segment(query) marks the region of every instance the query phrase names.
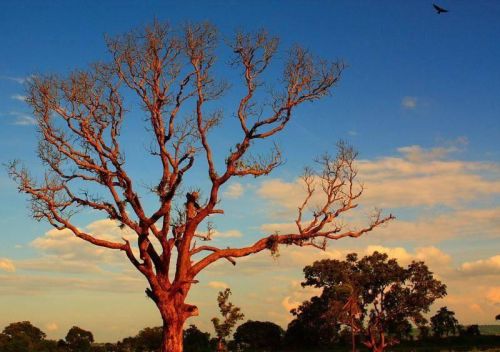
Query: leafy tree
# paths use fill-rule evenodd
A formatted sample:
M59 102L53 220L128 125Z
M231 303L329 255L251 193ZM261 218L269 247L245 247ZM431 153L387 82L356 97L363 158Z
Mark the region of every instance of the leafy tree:
M431 329L427 324L420 324L418 327L419 333L418 337L420 340L424 340L429 338Z
M316 299L330 302L327 306L337 323L346 324L346 319L339 319L346 311L346 304L356 295L355 300L358 306L355 311L359 316L356 324L367 324L363 328L366 337L363 343L374 351L383 351L387 346L397 343L399 338L408 337L410 332L410 321L419 326L425 322L424 313L428 312L432 303L446 294L446 286L434 278L432 274L423 262L413 262L406 268L401 267L395 259L389 259L386 254L376 252L360 259L353 253L346 256L346 260L322 260L304 268L305 280L302 285L323 288L322 295ZM325 316L324 312L315 318L319 319Z
M439 337L453 335L458 331L458 321L455 317L455 312L451 311L445 306L440 308L435 315L431 317L431 324L434 335Z
M481 335L479 327L477 324L473 324L473 325L464 326L462 325L458 325L458 332L460 336L479 336Z
M91 346L94 341L94 338L92 333L77 326L73 326L68 332L65 338L65 340L70 351L77 352L87 352L91 350Z
M245 350L250 350L277 351L280 347L283 334L283 329L275 323L249 320L238 327L234 334L234 340L237 345Z
M344 67L342 63L316 59L306 50L297 46L291 49L285 60L281 85L267 95L264 87L264 73L278 49L278 39L263 31L248 34L239 32L230 43L231 63L241 75L243 95L233 104L238 130L227 134L224 140L229 151L215 153L208 133L221 124L223 113L215 108L216 102L230 86L213 75L218 41L216 28L209 23L191 24L179 31L157 21L146 28L107 40L111 61L92 65L90 69L75 71L66 78L39 74L29 82L26 101L33 109L40 137L38 155L48 171L38 180L16 161L9 166L10 176L17 182L19 191L27 194L31 201L32 216L38 220L46 220L56 228L69 230L77 237L94 245L122 252L147 281L147 294L156 304L163 322L162 352L182 352L183 327L187 319L198 314L198 308L185 300L200 271L221 259L234 263L239 258L266 250L276 253L280 244L325 248L327 240L360 236L391 219L377 212L367 225L354 232L341 226L338 217L357 207L362 190L356 187L355 151L343 145L335 158L323 157L317 172L308 171L303 178L308 192L299 209L296 231L284 234L269 233L254 243L239 248L219 247L201 244L196 239L211 240L211 226L206 231L202 228L210 216L224 214L219 207L221 191L230 180L238 177L267 175L283 162L278 148L270 151L269 156L258 157L251 154L255 145L280 133L293 117L298 106L326 97L339 80ZM152 142L150 154L140 159L161 167L156 175L151 175L149 195L139 191L144 182L135 180L129 172L121 133L129 116L127 99L140 102ZM96 211L137 235L134 242L100 238L76 225L75 215L86 208ZM189 173L201 174L199 168L205 168L208 181L205 199L198 190L200 185L185 185ZM309 203L319 191L324 193L323 202L315 212L309 210ZM137 137L137 129L134 124L129 130ZM144 203L153 197L157 203ZM151 244L158 240L158 248Z
M161 347L162 337L162 332L163 330L161 326L157 327L147 327L141 330L137 335L134 340L135 351L140 352L153 352L160 351Z
M3 333L11 338L26 336L29 340L34 341L40 341L46 337L46 334L38 328L34 326L28 321L23 321L21 322L11 323L4 328Z
M401 319L397 320L387 321L387 330L391 335L392 336L399 341L406 340L410 340L413 327L409 320L407 319Z
M466 327L466 335L469 336L480 336L481 334L479 327L477 324L473 324Z
M220 312L222 316L222 320L216 317L212 318L212 322L218 339L217 351L225 351L225 339L230 335L233 328L234 328L238 321L243 319L244 315L239 307L235 307L233 303L229 302L229 296L231 295L231 291L228 287L224 291L220 291L217 299Z
M8 347L10 340L10 338L6 335L2 333L0 333L0 351L6 351Z
M200 331L195 325L190 325L189 328L184 331L184 352L206 352L210 351L210 334L205 332Z
M134 351L136 344L136 339L133 337L127 337L117 343L117 351L120 352L130 352Z
M295 317L288 325L284 340L287 347L296 349L315 348L330 348L339 338L338 334L340 327L339 321L334 316L329 319L325 319L323 315L331 309L331 305L329 301L323 297L312 297L311 300L303 302L298 308L290 310ZM343 305L340 303L338 309Z
M34 326L28 321L23 321L21 322L11 323L4 328L3 333L0 338L0 342L4 345L5 352L26 352L37 351L45 338L46 334L38 328Z

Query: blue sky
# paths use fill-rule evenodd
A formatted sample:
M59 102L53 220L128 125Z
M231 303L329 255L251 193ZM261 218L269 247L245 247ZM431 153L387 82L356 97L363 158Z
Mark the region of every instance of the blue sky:
M277 138L287 162L267 180L239 180L223 202L231 211L217 223L220 231L241 231L242 237L225 239L231 243L246 243L273 225L285 227L292 218L285 218L290 206L284 192L293 188L300 169L320 153L332 149L339 138L349 140L360 152L362 174L368 183L367 205L380 205L398 215L398 222L381 230L382 236L335 244L327 255L337 256L351 249L362 251L379 245L405 261L410 257L436 261L436 256L450 259L436 264L444 270L438 273L451 282L448 305L455 306L464 322L488 322L488 310L500 308L500 287L490 283L500 278L490 273L500 268L499 246L500 166L500 44L500 2L440 1L451 12L437 16L430 1L414 1L209 1L97 1L5 2L0 5L0 41L2 49L0 65L0 162L4 163L14 158L23 160L36 170L36 133L29 108L22 100L24 80L31 75L51 73L62 75L95 61L108 59L103 38L105 34L117 35L157 19L179 25L191 21L212 21L218 28L222 38L229 38L235 29L252 30L264 28L281 39L281 55L270 69L270 77L280 74L280 58L292 44L299 43L321 57L344 60L349 66L332 96L301 108L287 130ZM88 308L92 304L107 310L105 316L122 316L111 308L122 302L131 306L136 316L135 325L118 324L114 330L98 326L92 328L100 339L115 339L133 333L135 328L158 323L154 310L143 297L140 281L133 282L139 289L120 294L101 295L91 280L109 280L109 272L76 273L78 258L71 259L76 268L73 273L59 269L33 270L34 264L63 254L43 244L50 226L30 220L25 202L4 173L0 178L0 274L9 287L0 293L8 298L0 302L0 326L14 320L33 320L48 330L50 336L62 336L69 323L92 324L91 312L98 315L100 310ZM308 296L296 286L305 262L300 253L284 254L279 269L274 274L273 263L260 259L245 264L254 279L244 280L228 268L206 275L207 284L192 294L202 308L202 314L195 322L208 330L211 316L215 311L216 288L231 283L235 296L254 319L275 319L285 326L288 306ZM227 66L228 51L221 45L217 73L232 81L235 87L220 103L226 112L226 123L213 137L217 150L227 150L230 144L222 137L232 135L234 103L238 90L237 72ZM130 146L129 171L140 179L143 168L139 164L144 149L135 147L143 142L125 128L122 139ZM247 288L270 279L284 283L273 288L275 300L265 303L252 297ZM42 288L26 295L15 294L26 288L27 281L57 280L56 289ZM484 293L466 291L453 281L470 280ZM98 269L102 254L83 252L81 260L92 258ZM284 308L268 316L269 307L277 305ZM89 280L90 284L74 284L74 277ZM137 276L125 271L119 280ZM467 300L467 296L478 298L479 306ZM37 307L41 305L51 306L51 313ZM113 261L107 264L127 271ZM267 267L265 275L254 269ZM262 287L255 292L270 295ZM136 109L130 113L137 117L141 112ZM70 306L72 315L64 317ZM193 182L204 182L195 176Z

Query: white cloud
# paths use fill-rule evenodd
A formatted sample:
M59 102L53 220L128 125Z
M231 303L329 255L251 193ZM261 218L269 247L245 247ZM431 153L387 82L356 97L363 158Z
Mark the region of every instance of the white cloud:
M439 269L440 270L451 268L452 260L451 256L434 246L420 247L416 248L413 253L402 247L386 247L378 245L369 245L364 251L364 255L369 255L376 251L378 252L387 254L391 258L397 259L398 263L403 266L407 266L413 261L423 261L427 266L433 270Z
M209 281L207 285L212 288L217 289L225 289L229 287L227 283L219 281Z
M51 229L42 236L32 241L31 245L47 254L52 254L57 255L62 258L72 258L99 259L108 261L112 258L112 253L118 253L119 251L93 245L77 237L68 229L63 230ZM120 229L118 222L107 219L95 221L86 226L85 230L95 237L111 241L122 242L124 238L131 240L136 236L128 229Z
M244 188L242 184L237 182L229 185L228 187L225 191L223 195L228 198L235 199L239 198L243 195L244 191Z
M25 259L16 261L16 267L21 270L25 270L41 272L66 273L74 273L78 274L85 273L100 273L104 271L99 266L99 260L91 260L87 257L83 256L79 258L67 258L56 255L43 255L42 257L30 259Z
M238 230L232 230L222 231L214 230L213 233L213 238L238 238L243 236L243 234Z
M14 264L10 259L6 258L0 258L0 270L6 271L9 272L15 272L16 269Z
M69 230L63 230L51 229L41 236L31 242L31 246L38 250L40 256L35 258L26 259L15 261L19 269L34 271L70 273L99 273L103 271L102 265L111 265L115 268L122 268L128 265L128 260L122 251L114 250L93 245L77 237ZM131 242L134 253L136 250L133 240L135 236L130 229L120 229L117 222L107 219L92 222L85 227L85 231L98 238L118 242L122 242L124 237Z
M485 162L474 162L454 160L441 160L452 152L458 150L466 141L462 138L445 147L432 148L428 150L417 146L399 148L400 157L386 157L374 160L363 160L356 162L359 171L358 180L364 184L364 194L359 203L372 207L373 206L391 209L423 206L428 207L440 206L444 205L453 208L462 208L469 202L486 200L500 195L500 164ZM305 197L304 185L298 178L290 182L279 179L269 179L261 183L257 193L262 198L269 200L273 205L287 210L287 217L296 213L297 207ZM317 195L312 202L320 199ZM274 210L275 215L280 213Z
M13 125L24 126L29 126L36 125L36 119L32 116L28 114L21 112L13 111L2 115L8 116L12 116L13 118L10 123ZM20 97L22 96L17 96Z
M19 84L23 84L30 80L34 76L20 77L4 76L0 76L1 79L9 80L15 82Z
M293 309L298 308L301 303L309 299L313 296L321 294L321 289L307 286L303 288L299 280L291 280L289 284L288 295L282 299L281 303L284 309L288 312ZM292 315L288 318L291 319Z
M260 226L260 230L266 234L278 233L281 234L291 233L295 233L299 230L297 230L297 225L294 223L267 223L269 224L264 224Z
M415 109L417 106L417 99L416 97L408 96L404 96L401 102L401 106L406 109Z
M139 292L145 288L147 284L145 280L139 276L141 274L132 272L124 274L120 273L112 273L108 272L99 276L93 276L92 278L84 277L69 277L49 275L24 275L20 274L12 275L0 275L0 282L3 282L0 286L0 295L35 295L44 292L88 291L101 292L110 292L122 294L127 293L135 293Z
M378 229L378 236L382 236L382 239L396 241L410 241L420 243L434 243L448 239L457 238L485 238L487 239L500 238L500 208L495 208L491 209L471 209L452 211L437 215L431 214L425 214L415 219L410 220L396 219L382 229Z
M412 146L401 147L396 150L401 153L405 159L411 162L418 163L426 162L443 159L451 153L456 152L460 150L457 145L451 145L447 147L436 147L428 149L423 148L418 145L410 145ZM468 142L463 140L465 144Z
M82 260L94 260L99 257L102 257L104 253L113 252L106 248L95 246L77 237L68 229L63 230L51 229L42 236L35 239L31 244L32 246L46 254L51 255L55 255L63 259L72 259L76 258Z
M496 255L487 259L483 259L475 261L463 263L460 268L463 273L471 275L500 275L500 255ZM499 291L499 298L500 296L500 289Z
M33 117L26 114L20 113L13 113L14 116L15 114L15 118L12 124L20 126L27 126L36 125L36 121Z
M17 94L15 94L11 96L11 99L20 101L25 102L27 97L23 95Z

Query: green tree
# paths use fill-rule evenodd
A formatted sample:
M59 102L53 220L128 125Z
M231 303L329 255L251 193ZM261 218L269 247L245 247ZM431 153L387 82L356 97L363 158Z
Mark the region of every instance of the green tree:
M210 333L200 331L195 325L189 325L188 329L184 330L184 352L210 352Z
M94 342L94 338L92 333L77 326L72 326L74 327L70 328L65 338L65 340L70 351L77 352L87 352L91 350L92 343Z
M237 345L244 350L255 351L253 350L272 351L277 351L280 347L283 334L283 329L277 324L270 322L254 321L250 320L238 326L234 334L234 340Z
M386 254L375 252L360 259L353 253L346 256L346 260L322 260L304 268L305 279L303 286L311 286L323 289L319 299L329 303L330 314L337 318L338 323L346 324L345 319L339 319L346 310L346 304L353 299L353 292L358 296L354 299L358 307L354 312L359 315L359 324L364 323L363 330L366 337L363 343L374 351L383 351L387 346L397 343L398 339L409 334L410 322L419 325L425 322L424 313L428 312L432 303L446 294L446 286L434 278L432 274L423 262L413 262L406 268L401 267L395 259L389 259Z
M455 312L451 311L445 306L439 309L434 316L431 317L431 325L434 335L439 337L453 335L457 333L459 324L457 319L455 317Z
M222 351L226 350L226 343L225 339L230 335L233 328L234 328L238 321L243 319L244 315L239 307L235 307L233 303L229 302L229 298L231 294L231 289L227 288L223 291L220 291L217 298L219 309L222 316L222 320L217 317L212 318L212 322L218 339L217 351Z

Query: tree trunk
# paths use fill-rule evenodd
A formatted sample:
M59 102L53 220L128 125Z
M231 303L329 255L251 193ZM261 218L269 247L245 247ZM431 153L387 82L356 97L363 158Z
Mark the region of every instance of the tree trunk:
M351 314L351 326L350 324L351 331L351 338L352 348L352 352L356 352L356 342L355 331L354 318Z
M181 321L174 322L170 322L165 322L163 325L163 334L162 341L161 352L183 352L183 322Z
M351 326L351 338L352 348L352 352L356 352L356 347L355 334L353 329Z
M224 352L226 351L225 344L222 338L220 336L218 339L217 348L217 352Z

